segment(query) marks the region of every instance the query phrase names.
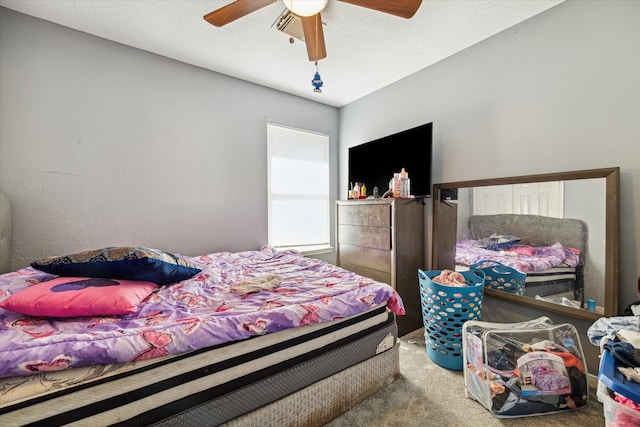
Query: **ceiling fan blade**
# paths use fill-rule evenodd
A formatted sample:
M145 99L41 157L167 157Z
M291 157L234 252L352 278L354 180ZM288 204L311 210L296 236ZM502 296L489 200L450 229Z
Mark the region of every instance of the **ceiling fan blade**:
M249 14L277 1L278 0L237 0L223 7L211 12L204 16L204 19L211 24L215 26L220 27L225 25Z
M338 0L340 1L385 13L408 19L412 17L416 13L422 2L422 0Z
M308 54L309 61L317 61L326 57L327 55L322 25L321 14L320 13L307 17L301 17L305 41Z

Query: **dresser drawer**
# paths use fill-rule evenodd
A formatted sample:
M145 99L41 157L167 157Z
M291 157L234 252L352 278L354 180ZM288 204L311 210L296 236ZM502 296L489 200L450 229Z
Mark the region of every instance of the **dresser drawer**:
M359 266L389 274L391 273L391 252L389 251L340 243L339 246L339 257L338 262L340 266L344 268L345 263L352 266Z
M339 206L338 217L338 224L361 225L380 227L391 227L391 212L390 205L386 204L365 204L352 205L344 204Z
M362 276L393 286L391 274L373 269L361 266L362 265L351 264L347 262L341 262L341 267L345 269L356 273Z
M339 225L338 228L339 238L339 242L357 246L385 250L391 250L391 228L385 228L365 226L345 225Z

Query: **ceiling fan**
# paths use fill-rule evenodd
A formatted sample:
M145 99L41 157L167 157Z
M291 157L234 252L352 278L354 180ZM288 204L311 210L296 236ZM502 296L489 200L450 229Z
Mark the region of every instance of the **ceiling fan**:
M309 61L317 61L326 57L326 49L320 12L327 6L327 0L283 0L284 5L296 16L300 18ZM221 27L279 0L237 0L204 16L205 20L214 26ZM408 19L412 17L421 5L422 0L337 0L347 3Z

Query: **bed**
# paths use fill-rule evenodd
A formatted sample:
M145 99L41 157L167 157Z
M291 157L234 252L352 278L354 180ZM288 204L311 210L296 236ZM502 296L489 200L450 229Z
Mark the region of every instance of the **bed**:
M494 215L474 215L469 218L469 238L457 241L455 259L457 269L462 270L483 260L496 261L526 274L524 295L532 297L555 298L563 296L575 301L581 306L584 302L584 264L587 248L587 226L582 220L554 218L535 215L498 214ZM493 246L484 244L492 235L511 236L521 239L511 245Z
M25 314L0 308L0 426L23 425L205 425L324 424L394 380L400 374L395 316L404 314L403 302L392 287L316 259L306 258L296 251L280 251L266 245L258 251L221 252L195 257L172 255L175 260L194 268L192 277L153 287L130 314L59 317ZM25 291L47 286L49 294L57 286L66 291L89 290L112 294L129 279L115 278L118 283L104 291L98 286L85 286L81 278L41 271L41 264L0 275L0 305ZM53 266L68 267L68 258L58 256Z

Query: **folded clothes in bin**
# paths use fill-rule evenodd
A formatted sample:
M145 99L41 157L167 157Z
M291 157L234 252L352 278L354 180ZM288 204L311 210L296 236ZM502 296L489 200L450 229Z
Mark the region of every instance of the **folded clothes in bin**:
M467 396L479 402L497 417L516 417L545 414L579 408L585 405L588 397L587 370L578 333L571 324L553 325L549 318L541 317L532 321L517 323L494 323L478 321L469 321L464 324L463 329L465 391Z

